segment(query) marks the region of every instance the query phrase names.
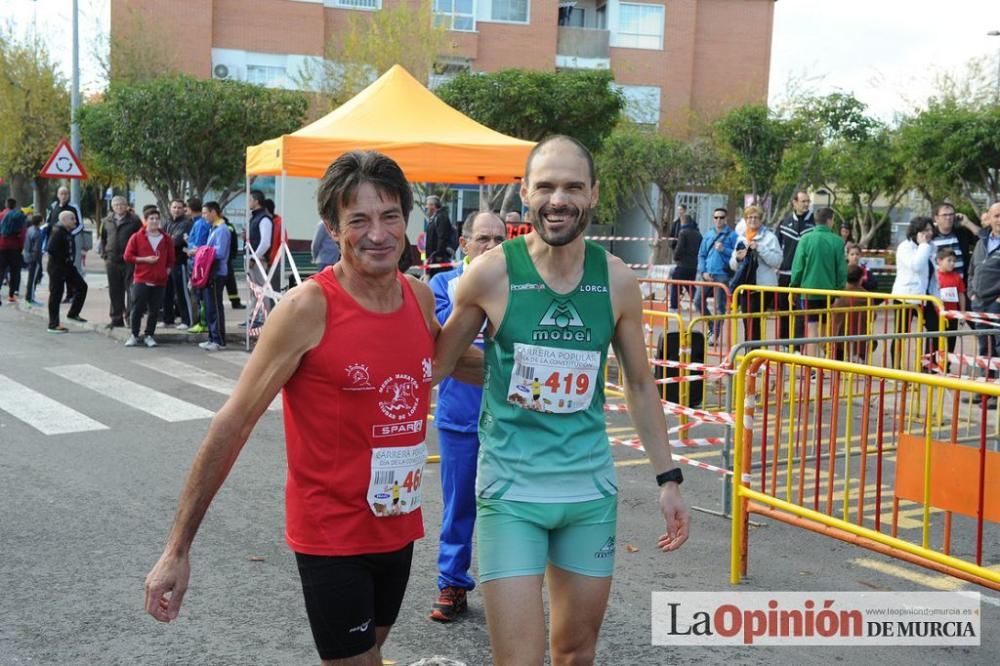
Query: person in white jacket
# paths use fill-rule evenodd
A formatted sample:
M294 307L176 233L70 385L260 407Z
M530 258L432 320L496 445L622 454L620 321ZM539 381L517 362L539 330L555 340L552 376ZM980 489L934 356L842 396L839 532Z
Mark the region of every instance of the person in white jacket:
M753 283L762 286L776 286L778 282L778 271L782 262L783 254L776 235L763 224L764 211L760 206L752 205L744 209L743 215L745 223L736 242L736 248L730 259L730 268L735 272L751 250L757 254L757 268ZM762 292L751 291L739 299L739 307L745 313L757 313L772 309L775 300L772 294L767 294L771 298L762 298ZM744 320L746 340L761 340L761 317L749 317Z
M933 228L931 218L919 216L911 220L907 229L906 238L898 246L896 252L896 274L891 293L904 303L919 304L920 300L901 298L907 296L920 296L936 292L936 278L932 261L935 245L931 242L933 235ZM917 308L908 308L901 318L897 318L897 332L908 332Z

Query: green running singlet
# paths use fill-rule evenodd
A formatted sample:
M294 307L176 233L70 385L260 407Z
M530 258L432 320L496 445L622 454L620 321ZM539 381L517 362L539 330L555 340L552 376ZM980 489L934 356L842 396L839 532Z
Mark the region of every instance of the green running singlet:
M557 294L546 285L532 262L522 236L502 244L509 276L509 299L504 316L494 336L486 340L484 390L479 426L480 446L476 491L480 498L533 502L582 502L617 495L616 475L610 452L604 412L604 369L614 327L605 249L586 241L583 277L569 294Z

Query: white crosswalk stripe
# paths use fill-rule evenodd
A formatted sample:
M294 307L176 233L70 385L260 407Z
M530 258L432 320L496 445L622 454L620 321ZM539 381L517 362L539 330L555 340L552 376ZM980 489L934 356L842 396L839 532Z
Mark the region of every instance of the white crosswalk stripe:
M78 364L45 368L50 372L135 409L145 412L167 422L178 422L212 417L214 413L197 405L192 404L123 378L88 364Z
M46 435L54 435L97 430L107 430L107 426L53 399L16 382L8 377L0 375L0 409Z
M228 351L226 352L219 352L212 355L212 358L224 361L240 367L244 367L249 359L250 358L250 354L240 351Z
M132 362L144 367L207 390L227 396L231 395L236 385L236 380L230 379L199 367L169 358L159 358L147 360L136 360ZM281 410L280 398L276 398L269 406L269 410Z

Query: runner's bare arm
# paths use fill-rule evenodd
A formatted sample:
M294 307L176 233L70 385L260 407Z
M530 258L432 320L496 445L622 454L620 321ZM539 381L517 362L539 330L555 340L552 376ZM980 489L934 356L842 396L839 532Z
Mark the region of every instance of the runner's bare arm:
M450 375L457 380L467 383L477 385L482 385L483 355L482 350L470 344L457 358L453 369ZM427 325L435 341L435 349L442 329L435 313L435 302L433 292L425 283L408 276L413 286L415 295L420 303ZM434 384L449 375L443 375L438 379L435 371Z
M156 619L165 623L175 619L186 591L190 569L188 556L190 547L200 524L213 498L225 480L258 419L297 368L303 355L318 344L323 335L326 311L324 294L317 284L309 282L288 292L268 320L256 348L241 374L233 393L214 417L190 470L178 503L178 508L163 554L146 578L145 610Z
M468 365L467 351L482 327L487 315L484 305L488 299L493 297L498 285L506 282L506 266L504 256L494 248L480 257L468 267L457 285L452 312L438 336L435 344L434 383L452 374L464 365ZM455 374L457 379L471 383L482 384L482 355L480 351L479 360L479 381L469 381Z
M675 468L662 406L650 369L645 348L642 324L642 303L639 287L630 269L616 257L608 255L612 302L615 313L616 326L612 344L617 358L624 372L625 395L629 410L638 435L653 467L654 475ZM667 532L659 538L658 546L665 551L674 550L682 545L688 536L690 516L677 484L668 481L660 490L660 507L666 522Z

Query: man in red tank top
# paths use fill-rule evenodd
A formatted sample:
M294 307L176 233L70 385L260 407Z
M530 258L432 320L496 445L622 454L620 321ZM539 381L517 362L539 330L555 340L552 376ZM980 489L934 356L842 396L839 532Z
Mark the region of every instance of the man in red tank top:
M323 662L381 665L380 648L398 614L409 575L414 540L423 537L420 498L434 339L438 331L432 292L426 285L397 271L413 200L410 187L397 163L375 152L351 152L331 163L317 193L319 212L342 253L340 261L288 293L270 317L232 395L213 420L189 473L165 550L146 580L145 611L161 622L175 620L188 584L190 545L213 497L221 486L258 418L282 388L288 468L286 487L286 540L296 555L314 639ZM470 352L470 360L456 376L469 382L481 376L481 358Z

